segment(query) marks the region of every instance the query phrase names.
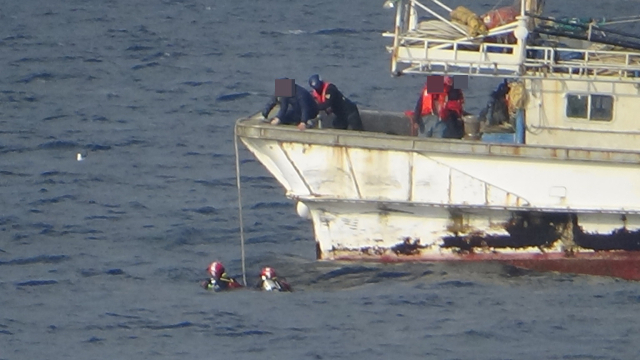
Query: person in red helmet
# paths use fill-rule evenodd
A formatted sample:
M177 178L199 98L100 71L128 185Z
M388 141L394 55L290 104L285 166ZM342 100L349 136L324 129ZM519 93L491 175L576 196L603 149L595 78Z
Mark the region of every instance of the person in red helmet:
M226 273L225 269L221 262L215 261L210 264L207 270L211 277L207 280L206 280L201 284L203 288L217 292L230 289L239 288L243 286L233 278L229 277Z
M274 269L270 267L264 267L261 272L259 281L256 287L261 290L268 291L275 291L288 292L292 291L291 286L282 278L278 278L276 273Z

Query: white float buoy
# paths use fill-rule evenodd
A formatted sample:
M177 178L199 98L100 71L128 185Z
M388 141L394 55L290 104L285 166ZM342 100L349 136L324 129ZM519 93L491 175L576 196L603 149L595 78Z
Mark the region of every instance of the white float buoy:
M83 159L83 157L81 153L77 153L77 161L82 161Z
M311 219L309 208L303 203L301 202L297 202L296 209L299 216L306 219Z

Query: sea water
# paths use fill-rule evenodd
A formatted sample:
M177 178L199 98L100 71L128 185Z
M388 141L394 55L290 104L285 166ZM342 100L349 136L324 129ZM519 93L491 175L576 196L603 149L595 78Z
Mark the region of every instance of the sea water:
M640 292L638 283L606 278L529 272L494 264L408 264L394 265L317 262L311 224L296 215L295 204L284 197L284 190L242 145L239 149L247 282L253 286L262 266L272 266L293 285L294 293L267 293L245 290L224 293L209 293L198 286L210 261L221 260L230 274L243 282L233 128L236 119L260 110L274 90L274 78L289 77L305 87L308 77L317 72L363 108L401 111L413 108L425 78L414 76L391 78L387 39L380 34L393 28L394 12L382 8L383 1L111 0L3 1L0 17L0 359L604 359L635 359L640 355L638 314ZM553 16L619 16L637 13L638 1L570 1L547 2ZM468 112L478 113L500 80L472 79L466 92ZM496 3L446 2L453 7L462 4L479 13L493 9Z

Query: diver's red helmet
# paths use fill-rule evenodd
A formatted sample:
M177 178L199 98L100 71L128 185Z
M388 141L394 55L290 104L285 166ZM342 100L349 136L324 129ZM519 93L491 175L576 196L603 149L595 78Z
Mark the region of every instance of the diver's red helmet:
M260 274L263 279L271 279L276 277L276 274L274 269L270 267L266 267L262 269L261 274Z
M449 86L453 86L454 82L453 78L450 76L445 76L444 79L444 84Z
M215 261L217 262L212 262L209 266L207 270L212 277L216 279L220 279L221 275L225 273L225 269L223 265L219 262Z

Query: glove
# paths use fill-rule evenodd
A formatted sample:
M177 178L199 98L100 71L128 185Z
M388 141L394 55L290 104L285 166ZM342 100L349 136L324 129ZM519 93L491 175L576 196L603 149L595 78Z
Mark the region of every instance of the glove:
M200 285L205 289L209 289L211 284L211 280L204 280L206 281L202 281Z

